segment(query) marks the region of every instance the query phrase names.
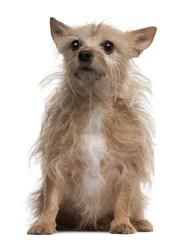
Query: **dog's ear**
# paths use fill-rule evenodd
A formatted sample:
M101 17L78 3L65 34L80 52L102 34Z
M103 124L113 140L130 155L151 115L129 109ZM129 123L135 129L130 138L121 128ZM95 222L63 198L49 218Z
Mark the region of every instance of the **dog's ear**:
M149 47L153 40L156 33L157 29L156 27L149 27L147 28L141 29L133 31L127 32L125 34L128 44L129 48L129 58L131 58L138 57L143 51L144 50Z
M56 45L57 46L58 46L60 39L69 31L70 31L71 28L63 23L60 22L55 19L56 18L51 17L50 19L50 23L51 33L53 39Z

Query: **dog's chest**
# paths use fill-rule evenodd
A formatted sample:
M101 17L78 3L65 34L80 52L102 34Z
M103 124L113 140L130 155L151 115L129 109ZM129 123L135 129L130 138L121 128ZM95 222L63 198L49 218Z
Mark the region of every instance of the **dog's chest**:
M101 160L105 157L106 151L106 146L104 137L102 133L102 121L103 115L100 113L96 111L92 111L90 114L89 120L88 124L82 134L84 144L82 149L81 158L83 162L84 170L83 181L85 198L90 197L95 200L94 197L98 197L99 193L104 181L100 172L100 164ZM91 197L94 196L93 198Z
M103 118L102 114L95 111L94 111L90 113L90 116L89 121L87 126L83 132L83 140L84 144L83 151L83 155L85 166L86 164L99 165L100 161L103 157L106 149L105 148L105 140L103 135L101 131L102 125L102 118Z

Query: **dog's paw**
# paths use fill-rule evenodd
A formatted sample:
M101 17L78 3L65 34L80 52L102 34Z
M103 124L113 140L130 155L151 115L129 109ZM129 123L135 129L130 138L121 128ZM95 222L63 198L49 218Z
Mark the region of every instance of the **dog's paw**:
M134 221L133 225L136 230L140 232L148 232L153 231L153 227L151 223L147 220L139 220L135 222Z
M132 234L136 232L135 228L129 223L122 223L116 224L118 223L113 223L111 224L110 233L126 234Z
M54 232L54 227L53 225L45 224L36 224L34 225L28 230L27 234L36 235L46 235L53 234Z

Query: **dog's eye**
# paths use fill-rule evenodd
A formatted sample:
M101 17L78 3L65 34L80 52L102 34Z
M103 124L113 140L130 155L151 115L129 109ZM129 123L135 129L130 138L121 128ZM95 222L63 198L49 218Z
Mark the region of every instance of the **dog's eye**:
M78 40L74 40L71 44L71 49L74 51L78 50L80 47L80 42Z
M114 44L110 41L106 41L102 44L100 45L103 46L104 50L107 54L111 54L114 50Z

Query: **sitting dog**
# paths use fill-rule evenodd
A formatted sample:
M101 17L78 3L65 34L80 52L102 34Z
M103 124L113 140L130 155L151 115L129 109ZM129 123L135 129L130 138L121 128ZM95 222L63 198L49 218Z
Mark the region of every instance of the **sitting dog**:
M37 219L29 230L27 234L52 234L56 230L81 230L88 229L93 230L108 231L115 233L131 234L137 231L153 231L151 223L144 218L144 209L147 201L142 191L143 184L149 184L153 170L153 156L152 139L153 127L151 118L148 112L146 94L150 92L150 82L138 72L131 59L139 56L152 42L156 32L156 27L150 27L134 31L123 32L105 24L89 24L82 27L71 27L52 18L50 20L51 34L59 53L63 55L64 63L63 69L58 86L48 100L40 134L33 153L39 157L42 171L42 181L41 188L32 195L34 213Z

